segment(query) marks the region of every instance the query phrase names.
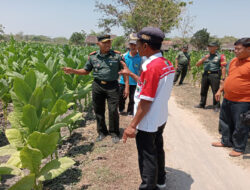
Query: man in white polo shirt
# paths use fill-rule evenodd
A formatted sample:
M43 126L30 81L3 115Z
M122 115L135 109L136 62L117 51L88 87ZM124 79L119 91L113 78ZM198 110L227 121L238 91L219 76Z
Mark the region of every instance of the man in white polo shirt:
M167 121L168 113L168 102L172 88L175 70L170 61L163 58L160 52L161 44L165 36L163 32L160 29L151 27L146 27L137 33L138 40L137 41L137 46L140 56L146 56L148 59L143 63L141 75L138 77L126 68L119 73L122 74L127 74L137 80L137 88L135 94L135 115L132 121L125 130L123 136L123 141L126 142L127 138L132 138L136 137L136 142L138 153L140 173L142 181L139 188L140 190L149 189L151 190L158 189L165 186L165 155L163 147L163 136L162 136L165 125ZM137 134L135 133L137 128Z

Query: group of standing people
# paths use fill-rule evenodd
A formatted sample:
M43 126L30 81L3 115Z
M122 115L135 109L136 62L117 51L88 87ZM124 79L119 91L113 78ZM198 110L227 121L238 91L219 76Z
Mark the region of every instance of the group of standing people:
M93 71L94 80L92 86L92 94L94 111L96 116L98 137L95 141L102 141L109 133L112 137L113 144L120 142L119 121L119 112L122 114L134 115L133 119L124 131L122 139L125 144L127 138L136 138L136 142L138 153L138 159L141 178L140 190L145 189L160 189L166 187L165 180L165 155L163 147L163 132L167 121L168 111L168 103L173 85L176 84L180 76L179 85L183 84L184 79L190 66L190 57L187 46L182 46L182 51L177 54L176 61L176 68L173 67L172 63L164 58L160 50L165 35L159 28L149 27L145 27L138 33L129 35L129 51L122 56L119 52L111 49L111 40L109 35L98 36L98 42L99 50L91 53L83 69L62 68L66 74L73 74L86 75ZM250 43L249 38L244 38L235 43L236 58L230 64L228 77L226 77L226 61L225 56L217 53L218 44L214 42L208 44L209 53L196 63L197 67L203 64L204 68L201 86L201 98L200 103L195 107L200 108L205 108L208 89L210 85L213 93L213 103L215 112L219 111L220 105L220 95L224 90L224 100L221 108L220 121L222 128L222 141L211 144L216 147L233 146L233 152L229 155L234 156L241 155L245 149L249 127L248 127L240 121L240 114L249 110L250 106ZM105 122L105 106L106 100L108 104L109 122L109 130ZM125 100L129 97L127 112L125 112ZM142 57L146 57L144 63Z

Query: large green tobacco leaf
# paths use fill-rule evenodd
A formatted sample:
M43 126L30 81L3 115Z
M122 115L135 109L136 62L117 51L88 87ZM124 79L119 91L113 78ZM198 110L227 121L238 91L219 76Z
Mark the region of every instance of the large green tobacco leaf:
M60 71L56 73L52 78L50 82L50 83L52 87L55 91L56 92L58 97L60 97L62 94L64 90L64 83L62 75L62 72Z
M37 174L39 170L41 163L42 158L43 156L40 150L27 146L25 146L20 152L20 157L22 164L23 167L28 169L33 173Z
M37 119L36 108L32 105L28 104L23 107L23 114L22 121L25 126L29 128L30 133L31 133L35 130L36 130L38 123L38 117Z
M90 92L92 88L92 84L89 84L82 89L78 91L76 95L77 99L81 99L86 97L86 95Z
M24 80L27 84L28 84L32 91L34 91L34 90L36 86L36 75L34 71L32 70L31 70L25 75Z
M59 159L53 160L45 165L41 170L38 175L38 180L43 181L52 179L58 176L68 169L69 168L75 163L72 159L65 157Z
M3 94L4 96L6 92L7 93L9 89L7 81L3 79L0 79L0 98L2 98Z
M31 96L32 92L31 88L29 87L25 81L19 78L15 78L14 81L14 91L17 96L20 100L26 104L28 103Z
M35 185L35 174L31 174L29 175L24 177L20 180L14 185L8 190L32 190Z
M47 108L50 111L54 105L56 101L57 100L55 91L54 90L50 85L46 85L43 89L44 95L43 106Z
M41 87L37 87L39 88L36 88L31 96L29 103L29 104L33 105L36 109L37 116L40 117L42 111L43 97L44 97L42 88Z
M74 112L68 115L60 121L68 124L70 124L77 122L76 121L82 118L82 113L76 112Z
M16 151L17 153L17 151L16 147L15 147L11 145L5 145L7 146L0 147L0 156L11 155L15 153Z
M21 123L20 122L23 115L24 114L20 111L15 110L8 115L8 120L11 124L12 129L13 128L17 128L17 129L21 127Z
M67 126L67 123L59 123L55 124L49 127L45 132L45 133L50 134L53 132L57 132L60 131L60 128Z
M10 165L20 168L22 168L22 165L20 157L20 151L18 151L13 154L11 156L7 162L8 165Z
M5 131L6 135L6 136L10 144L15 147L20 148L24 146L24 140L22 135L20 131L21 130L15 129L8 129Z
M0 164L0 176L3 175L20 175L22 173L20 169L14 166L6 164Z
M38 149L42 152L43 156L43 158L47 158L46 157L54 152L56 148L59 138L59 133L57 132L53 132L55 133L48 134L37 132L33 132L28 138L27 143L32 147Z
M45 132L45 130L49 128L52 124L53 125L57 116L55 113L49 113L45 111L44 110L41 116L41 118L39 122L38 129L39 132Z
M51 111L51 112L56 114L57 116L60 115L64 114L67 110L67 102L61 99L58 99L55 104Z

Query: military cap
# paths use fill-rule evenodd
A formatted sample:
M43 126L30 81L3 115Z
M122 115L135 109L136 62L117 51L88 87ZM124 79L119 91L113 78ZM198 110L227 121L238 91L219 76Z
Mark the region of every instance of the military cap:
M165 35L159 28L153 27L144 27L142 30L137 33L137 35L138 39L139 39L152 43L161 43L163 40L165 36Z
M208 43L209 48L210 47L214 47L214 46L218 47L219 45L217 41L212 41Z
M137 34L135 33L131 33L129 36L129 43L132 44L136 44L136 40L139 38L137 38Z
M106 42L110 40L111 40L111 39L110 35L101 35L97 37L98 42Z

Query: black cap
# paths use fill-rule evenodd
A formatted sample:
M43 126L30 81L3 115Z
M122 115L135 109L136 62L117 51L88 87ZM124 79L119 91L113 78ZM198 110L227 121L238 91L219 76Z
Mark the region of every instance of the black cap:
M111 40L111 39L110 35L101 35L97 37L98 42L105 42Z
M165 35L159 28L153 27L144 27L142 30L137 33L137 35L138 39L139 39L152 43L161 43L164 39Z
M214 46L218 47L219 45L217 41L212 41L208 43L208 46L211 47L216 47Z

